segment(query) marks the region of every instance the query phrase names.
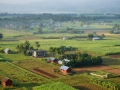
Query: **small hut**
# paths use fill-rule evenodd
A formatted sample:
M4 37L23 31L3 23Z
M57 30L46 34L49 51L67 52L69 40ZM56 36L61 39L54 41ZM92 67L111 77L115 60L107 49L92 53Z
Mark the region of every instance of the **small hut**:
M3 51L7 54L10 54L11 52L11 50L7 48Z
M53 63L57 63L59 61L53 57L50 57L48 60L48 62Z
M36 50L38 51L34 51L33 54L34 57L45 57L46 55L46 51L42 50Z
M97 37L93 37L93 41L97 40L101 40L101 38Z
M69 63L71 61L67 59L62 59L64 60L58 60L58 64L63 64L63 61L65 61L65 64Z
M12 80L8 79L10 78L5 77L3 79L2 77L1 83L4 87L11 86L12 86Z
M60 69L60 71L64 73L64 74L68 74L71 73L72 69L70 67L66 66L61 66Z

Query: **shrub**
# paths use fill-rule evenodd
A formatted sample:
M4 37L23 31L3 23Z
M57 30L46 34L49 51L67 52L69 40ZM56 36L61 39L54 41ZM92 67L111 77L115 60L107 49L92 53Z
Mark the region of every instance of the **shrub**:
M63 83L59 82L54 82L56 83L42 85L40 86L33 87L33 90L76 90L76 89L69 86Z

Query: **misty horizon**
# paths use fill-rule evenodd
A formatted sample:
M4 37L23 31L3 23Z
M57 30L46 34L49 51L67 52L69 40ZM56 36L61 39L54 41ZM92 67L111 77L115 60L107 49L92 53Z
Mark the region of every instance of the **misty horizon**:
M120 7L119 5L120 1L118 0L103 0L99 1L93 0L71 0L69 3L69 0L63 0L65 1L56 0L58 1L54 0L24 0L26 1L20 0L22 1L16 0L17 1L11 0L1 0L0 3L0 13L6 13L4 12L11 13L72 13L70 12L75 13L119 13L120 11Z

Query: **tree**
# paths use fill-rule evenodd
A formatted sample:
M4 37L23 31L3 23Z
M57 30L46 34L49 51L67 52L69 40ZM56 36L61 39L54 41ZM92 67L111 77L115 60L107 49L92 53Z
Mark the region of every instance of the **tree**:
M105 36L103 33L102 35L103 39Z
M95 36L93 34L88 34L88 39L91 39Z
M57 48L57 54L61 56L62 55L64 54L64 50L60 49L62 48Z
M64 60L62 60L62 64L65 65L66 65L66 61Z
M37 33L41 34L42 32L42 27L38 26L37 29Z
M0 34L0 39L2 39L3 38L3 34L1 32Z
M97 35L97 33L95 32L93 32L93 35Z
M83 27L83 23L81 23L80 26Z
M40 46L39 42L37 41L35 42L37 49L37 51Z
M16 48L18 51L19 52L24 54L25 56L27 53L28 52L32 49L33 49L33 46L30 45L29 41L26 40L23 44L17 45Z
M118 30L120 26L117 24L115 24L113 28L114 29L117 31Z
M52 53L52 56L55 56L56 51L57 53L57 48L51 47L49 49L50 53Z

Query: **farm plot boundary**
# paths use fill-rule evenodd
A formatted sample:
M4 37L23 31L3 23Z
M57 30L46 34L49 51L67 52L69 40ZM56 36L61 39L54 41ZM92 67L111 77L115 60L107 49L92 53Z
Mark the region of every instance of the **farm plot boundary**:
M58 76L56 76L47 72L44 71L38 68L34 68L33 71L34 71L41 75L41 74L45 76L47 76L51 78L58 78Z

